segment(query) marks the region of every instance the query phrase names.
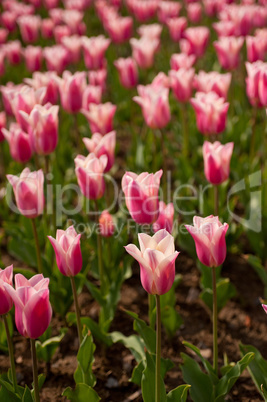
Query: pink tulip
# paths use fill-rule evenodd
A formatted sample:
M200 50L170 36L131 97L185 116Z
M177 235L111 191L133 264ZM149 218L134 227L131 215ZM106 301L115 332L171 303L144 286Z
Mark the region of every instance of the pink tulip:
M171 70L179 70L180 68L189 69L193 66L196 60L196 57L193 55L188 55L184 53L179 53L181 54L174 54L172 55L170 60Z
M154 78L150 85L152 88L160 90L163 88L169 88L170 86L170 80L168 76L165 73L161 72L154 77Z
M47 155L53 152L57 146L58 138L58 114L59 108L57 104L53 106L49 103L43 106L39 105L35 105L30 114L21 111L20 113L25 120L29 125L29 130L31 143L34 150L37 154L42 155Z
M127 58L120 58L115 61L114 64L117 69L119 73L120 82L124 87L129 89L133 88L137 85L138 79L138 68L136 62L133 58L129 57Z
M66 25L57 25L59 26L55 26L53 32L55 40L57 44L62 44L62 42L63 38L71 36L71 29Z
M77 235L77 234L73 226L69 226L66 231L62 230L57 230L56 239L48 235L48 237L54 249L56 256L56 261L60 272L64 275L68 277L73 277L77 275L81 271L82 267L82 258L80 242L81 234Z
M213 17L219 12L220 8L220 3L224 4L224 1L219 0L203 0L204 10L206 15L210 17Z
M44 178L43 171L41 170L31 172L29 168L25 168L21 173L19 177L12 175L7 175L7 178L13 188L18 209L20 213L28 218L35 218L43 213L45 203L43 186L44 184Z
M42 104L50 103L52 104L56 104L58 99L58 88L56 80L57 74L54 72L50 71L42 73L40 72L34 72L32 76L32 79L26 78L24 81L30 86L36 90L40 89L41 87L44 92L43 98L42 100Z
M91 103L100 104L101 102L102 94L102 90L100 86L87 85L83 93L82 106L83 109L88 110Z
M104 210L101 215L99 219L99 224L100 232L101 236L106 237L110 237L114 234L115 228L115 227L112 216L110 214L107 210Z
M266 314L267 314L267 305L263 304L262 305L262 306Z
M1 91L3 103L6 114L12 116L13 114L12 105L12 101L19 87L20 88L22 86L21 84L17 86L12 82L8 82L5 86L1 86Z
M83 24L82 20L83 20L84 13L77 10L65 10L62 15L63 22L70 28L71 34L76 34L80 35L82 33L80 32L81 26ZM86 31L86 27L85 25L85 29ZM82 32L83 35L84 32ZM82 30L83 31L83 27Z
M209 36L209 29L206 27L200 26L198 27L191 27L186 29L184 33L184 35L187 41L188 48L186 52L184 53L196 55L194 56L199 57L200 57L204 54L208 44ZM181 40L180 45L182 45L183 41L182 42Z
M267 40L261 37L254 36L247 36L246 39L247 55L248 61L252 63L258 60L264 60L266 52Z
M1 113L0 111L0 142L4 141L5 138L3 134L3 129L6 128L6 114L3 110Z
M237 68L240 62L240 51L243 45L244 41L243 37L229 37L223 37L213 43L220 63L223 68L227 70L233 70Z
M5 51L0 49L0 76L3 76L5 73L5 59L6 55Z
M200 3L190 3L187 7L187 12L189 21L193 22L191 23L196 23L200 22L202 14L202 8Z
M160 170L154 174L150 174L146 172L140 174L140 175L130 172L125 173L122 179L122 189L125 195L125 201L128 209L132 218L139 224L150 224L154 222L158 219L159 213L159 203L158 194L160 182L161 177L163 172Z
M158 8L158 18L161 23L165 24L167 21L169 19L178 17L181 9L182 7L180 3L166 0L162 1L160 1Z
M130 44L132 48L132 53L133 57L136 61L139 67L142 68L146 69L151 67L154 63L154 57L159 45L159 40L155 39L151 39L145 36L138 39L134 38L130 39Z
M42 59L43 58L42 53L42 48L39 46L29 46L25 48L24 53L26 64L27 69L31 72L37 71L41 69Z
M9 63L12 65L16 65L20 63L21 60L22 50L20 41L16 40L12 41L10 41L5 45L4 50L5 48L5 53Z
M158 8L159 1L157 0L144 1L142 0L128 0L127 5L130 6L131 10L136 18L139 22L145 22L154 17Z
M156 232L162 229L166 229L171 235L173 226L174 210L173 203L170 203L166 205L163 201L159 201L159 216L155 223L153 223L153 231Z
M214 185L218 185L222 183L228 179L230 172L230 165L231 157L233 152L234 144L233 142L223 145L218 141L211 143L207 141L204 141L203 148L204 169L206 178L210 183Z
M48 286L49 282L49 278L44 278L42 274L34 275L29 281L22 274L17 274L15 277L15 289L11 286L7 284L5 286L6 290L13 299L15 306L15 318L16 326L21 335L33 339L39 338L47 329L50 323L52 315L52 309L49 300L49 291Z
M170 84L173 91L174 95L179 102L187 102L190 98L192 95L193 82L194 78L195 70L192 68L186 69L182 68L177 71L171 70L170 72L169 70Z
M29 135L21 129L20 125L15 123L11 123L9 130L4 129L3 127L2 132L4 137L7 141L9 145L11 155L14 160L18 162L24 163L30 160L32 156L33 152Z
M17 13L13 11L3 11L1 15L1 21L3 26L10 32L14 31L16 27Z
M103 68L104 66L105 68L105 53L110 43L110 39L105 38L103 35L100 35L96 37L84 37L82 42L84 54L84 58L85 64L88 69L98 70Z
M162 295L168 292L171 288L173 284L175 276L175 261L180 252L175 251L174 243L174 239L164 228L151 237L149 235L142 233L138 235L140 250L134 245L132 243L125 247L126 251L136 259L140 266L140 275L142 286L148 293L153 294Z
M89 123L92 134L97 132L103 135L113 130L113 120L116 110L116 106L108 102L107 103L98 105L93 103L89 104L89 109L87 110L82 109L81 111L85 116Z
M209 217L203 218L196 216L193 219L193 226L185 225L186 228L193 238L195 242L195 244L197 255L201 263L209 267L217 267L223 263L225 259L226 255L226 247L225 236L229 226L227 223L221 224L217 216L210 215Z
M41 26L41 19L39 16L35 15L25 15L18 18L18 23L23 41L26 43L31 43L35 42L38 38L39 34L39 30Z
M46 39L50 39L53 38L54 33L54 29L55 25L53 20L49 18L47 18L42 20L41 28L41 32L42 36Z
M101 155L98 159L93 152L86 157L79 155L74 159L75 165L75 171L77 178L79 186L83 195L87 198L91 200L95 200L100 198L103 196L105 189L104 173L108 160L107 155Z
M53 21L55 25L58 25L63 24L63 18L64 10L61 8L55 8L57 9L53 9L49 10L49 16Z
M222 20L224 21L220 21L213 24L213 27L219 37L219 38L224 37L229 37L234 35L235 31L235 23L232 21L226 21Z
M218 134L225 130L227 113L229 107L229 103L225 102L224 98L219 97L215 92L204 93L202 92L196 92L195 98L191 98L191 103L196 112L197 126L199 131L204 135L209 135Z
M44 6L48 9L53 9L58 7L59 1L60 0L44 0Z
M0 302L1 300L0 307L0 315L7 314L11 309L13 305L13 301L10 295L7 291L4 285L6 283L12 286L13 274L13 265L10 265L4 269L0 269Z
M68 52L63 46L59 45L54 45L56 46L48 47L44 48L43 53L44 59L45 57L46 65L48 70L58 72L56 73L60 74L63 72L67 65L69 61L69 54Z
M140 96L136 96L132 99L141 106L144 118L147 125L153 129L158 128L162 128L166 126L169 122L171 117L170 113L169 100L168 98L169 92L168 88L160 87L156 87L156 88L151 85L144 86L140 84L137 88L138 94Z
M151 39L158 39L156 40L160 41L160 39L163 27L159 24L155 23L147 25L142 25L138 27L137 31L141 38L142 37L147 37Z
M248 76L246 79L246 90L250 103L254 106L258 107L267 106L267 63L260 61L255 62L251 64L251 63L246 62L246 67Z
M82 44L81 37L77 35L72 35L74 36L67 36L63 37L61 41L62 45L66 48L69 53L69 58L70 62L74 64L79 62L81 58L81 50Z
M102 92L103 94L106 88L107 72L108 71L104 68L96 71L90 71L88 72L88 76L89 84L95 86L100 86L102 90Z
M8 34L9 34L8 30L4 28L0 28L0 44L5 44L7 42Z
M61 102L63 108L70 113L75 113L79 112L82 107L83 94L87 85L86 80L86 72L77 72L72 75L69 71L64 71L63 74L62 79L58 77L57 81L60 94Z
M107 24L106 25L106 29L112 41L119 44L127 41L131 38L133 30L133 21L132 17L123 17L117 16L116 18L109 20Z
M98 159L102 155L106 155L108 159L107 160L107 164L105 168L104 172L108 172L112 167L114 163L114 157L116 142L116 132L114 131L109 132L111 133L105 134L103 137L100 133L95 133L93 134L91 139L87 138L83 138L83 141L88 151L95 154Z
M244 36L248 35L252 28L254 15L253 10L251 7L243 6L233 4L228 6L223 8L223 9L220 13L220 19L232 21L235 25L235 30L234 35L237 36Z
M184 32L187 27L187 21L185 17L181 17L177 18L172 18L168 20L167 21L166 23L169 30L170 36L173 41L178 42L182 37Z
M227 99L228 92L231 82L231 73L221 74L217 72L213 71L207 73L201 70L194 78L194 82L193 84L197 91L203 92L207 93L212 91L218 94L218 96Z

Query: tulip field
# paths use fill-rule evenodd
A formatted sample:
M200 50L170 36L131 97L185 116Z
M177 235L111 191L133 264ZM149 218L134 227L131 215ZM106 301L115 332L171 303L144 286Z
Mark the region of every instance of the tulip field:
M63 401L86 402L178 402L267 401L267 69L267 0L1 0L0 5L0 402L34 402Z

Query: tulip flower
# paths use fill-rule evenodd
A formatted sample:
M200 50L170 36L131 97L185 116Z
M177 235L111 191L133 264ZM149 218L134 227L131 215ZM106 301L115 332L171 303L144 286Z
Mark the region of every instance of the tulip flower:
M203 92L207 93L212 91L216 93L220 97L226 99L231 82L231 73L221 74L217 72L213 71L209 72L200 71L197 75L195 75L193 84L197 91Z
M263 304L262 305L262 306L266 314L267 314L267 305Z
M169 122L171 117L170 114L169 100L168 99L169 92L168 88L161 87L157 87L150 85L143 86L142 84L137 87L138 95L140 96L136 96L132 99L141 106L144 118L147 125L153 129L158 128L162 128L166 126Z
M210 92L206 94L202 92L196 92L195 98L191 98L191 103L196 112L197 126L199 131L204 135L218 134L225 130L227 113L229 107L229 103L225 102L224 98L220 98L215 92Z
M222 183L228 179L230 171L230 165L231 157L233 152L234 144L233 142L223 145L218 141L211 143L207 141L204 141L203 147L204 169L206 178L210 183L214 185L218 185Z
M155 233L162 229L166 229L171 235L172 231L173 225L174 210L173 203L170 203L166 205L163 201L159 201L159 216L157 220L153 224L153 230Z
M163 171L161 170L153 174L145 172L138 175L132 172L126 172L122 179L122 189L125 195L126 204L132 218L139 224L149 224L153 223L158 219L159 213L159 203L158 194L160 181Z
M151 39L157 39L159 42L163 27L159 24L155 23L152 24L144 25L139 26L137 30L137 31L141 38L142 37L147 37Z
M209 34L209 29L206 27L198 26L200 27L191 27L186 29L184 33L184 37L186 38L188 47L186 52L185 53L194 55L197 57L202 57L207 47L210 33ZM181 47L182 45L182 40L180 43Z
M110 131L112 132L105 134L103 137L100 133L95 133L93 134L91 139L87 138L83 138L83 141L88 151L92 153L93 152L96 156L98 158L102 155L106 155L108 159L107 160L107 164L105 168L104 172L108 172L112 167L114 163L114 156L116 141L116 132L114 131Z
M4 285L6 283L12 286L13 274L13 265L10 265L4 269L0 269L0 315L2 316L10 311L13 305L13 300L9 293L7 291Z
M83 94L87 85L86 80L86 72L77 72L72 75L69 71L64 71L62 78L57 77L57 81L60 94L61 102L63 108L70 113L75 113L79 112L82 107Z
M175 260L179 254L174 247L174 239L166 229L161 229L151 237L149 235L142 233L138 235L140 251L135 245L131 244L125 247L126 251L136 259L140 266L140 273L142 286L149 294L162 295L168 292L171 288L173 284L175 275Z
M6 54L4 50L2 49L0 49L0 76L4 75L5 73L5 60Z
M51 39L53 36L54 28L55 24L53 20L50 18L44 18L46 19L42 19L41 26L41 32L42 36L46 39Z
M8 62L12 65L16 65L20 63L21 59L22 51L21 43L19 40L15 40L13 41L9 41L5 46L5 52Z
M57 146L58 138L58 115L59 107L56 105L53 106L49 103L44 106L39 105L35 105L30 114L28 115L24 112L20 112L22 116L27 122L30 128L29 130L31 142L33 148L36 153L40 155L47 155L53 152Z
M223 37L213 43L220 63L223 68L227 70L233 70L237 68L240 62L240 51L243 45L244 41L243 37Z
M170 19L178 17L181 9L182 7L180 3L166 0L160 2L158 8L158 18L160 22L164 24L165 23Z
M109 46L111 40L106 38L102 35L100 35L96 37L89 37L91 38L84 37L82 43L84 54L84 59L86 67L89 69L97 70L102 68L105 67L105 60L104 56L106 51Z
M70 62L74 64L79 62L81 57L81 52L82 42L81 37L77 35L72 35L74 36L66 36L62 38L61 43L67 50L69 54L69 58Z
M171 70L175 70L176 71L180 69L180 68L189 69L193 66L196 60L196 57L193 55L188 55L184 53L180 53L178 54L174 54L172 55L170 60Z
M82 109L88 110L91 103L100 104L101 102L102 94L102 90L100 86L87 85L83 93L82 102Z
M56 73L52 71L42 73L40 72L34 72L31 79L27 78L24 81L30 86L36 90L40 89L41 87L44 92L42 100L42 104L50 103L54 105L55 104L57 104L58 98L58 94L57 75Z
M41 26L41 20L40 16L34 15L26 15L19 17L17 21L20 28L21 35L24 42L26 43L30 43L35 42L38 38L39 34L39 30Z
M46 62L47 69L51 71L54 71L60 74L63 72L67 65L69 61L69 54L67 50L61 45L56 45L49 47L45 47L43 51L43 55Z
M232 21L223 20L213 24L213 27L217 34L219 38L224 37L229 37L234 35L235 29L235 23Z
M6 126L6 114L3 110L3 112L0 112L0 142L4 141L5 139L5 138L3 134L3 130Z
M166 24L169 30L170 36L173 41L178 42L182 37L184 32L187 27L187 21L185 17L180 17L178 18L172 18L167 20Z
M102 197L104 193L105 187L105 183L103 174L107 165L108 159L106 155L101 155L98 159L94 153L90 153L87 157L80 155L77 156L74 161L76 166L75 171L77 178L79 186L83 195L87 198L91 200L96 200Z
M247 55L248 61L252 63L258 61L256 60L260 60L264 61L266 52L266 41L267 40L262 37L254 36L256 37L251 36L247 36L246 39Z
M104 104L89 104L89 110L82 109L81 111L87 119L89 123L92 134L97 132L103 135L113 130L113 118L115 114L116 110L116 106L108 102Z
M138 39L134 38L130 39L130 44L132 48L132 53L133 57L136 61L139 67L142 68L146 69L151 67L154 63L154 56L159 46L159 40L155 39L151 39L145 36Z
M155 76L150 85L152 88L157 89L159 90L163 88L167 88L167 90L170 86L170 80L168 76L165 73L161 72Z
M16 85L12 82L8 82L5 86L1 86L0 88L1 88L2 99L4 108L7 115L13 116L12 104L12 100L14 99L16 92L17 94L18 89L22 87L22 85Z
M3 11L1 15L1 22L4 27L10 32L14 31L16 27L17 13L13 11Z
M170 83L170 85L176 98L179 102L187 102L190 98L192 95L193 82L195 71L193 68L185 69L186 68L181 68L177 71L173 70L169 71Z
M130 5L131 11L139 22L144 22L154 17L156 12L158 8L158 0L152 0L145 2L142 0L135 0L130 3L131 2L127 2L129 7Z
M2 131L3 136L7 141L9 145L11 155L14 160L21 163L25 163L31 159L33 152L30 137L27 133L22 130L19 124L11 123L9 130L3 128Z
M55 39L56 43L61 45L62 44L62 40L66 37L70 37L71 36L71 32L70 28L66 25L57 25L59 26L55 26L53 32Z
M8 34L9 33L7 29L3 28L0 28L0 44L5 44L7 40Z
M130 89L135 87L137 85L138 79L138 68L136 62L133 58L129 57L127 58L120 58L114 62L114 64L118 71L121 84L122 85L126 88Z
M106 88L107 70L104 68L96 71L90 71L88 72L88 76L89 84L93 86L100 86L103 94Z
M187 7L187 13L189 21L190 21L193 23L197 23L201 20L202 8L200 3L189 3Z
M101 236L106 237L110 237L114 234L115 228L115 227L112 216L110 214L107 210L104 210L101 215L99 219L99 223L100 231Z
M109 20L108 21L106 25L106 29L110 37L113 42L118 44L123 43L130 39L132 35L133 27L133 21L132 17L122 17L118 16L114 18Z
M31 72L37 71L41 69L43 55L42 57L42 48L39 46L29 46L25 48L24 53L26 64L27 69Z

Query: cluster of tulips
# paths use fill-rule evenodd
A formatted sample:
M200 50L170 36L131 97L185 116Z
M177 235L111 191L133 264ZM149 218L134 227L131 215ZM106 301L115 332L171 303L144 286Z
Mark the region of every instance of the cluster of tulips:
M13 189L18 213L31 220L36 249L37 273L27 280L21 273L15 275L13 287L13 265L0 271L0 313L4 321L9 349L14 395L24 401L28 392L17 385L13 347L6 316L15 304L15 323L20 335L30 339L33 361L34 394L35 402L40 401L35 340L42 336L48 328L53 314L49 294L49 278L44 277L42 253L38 236L38 219L48 222L45 186L54 186L49 174L55 169L53 161L61 142L60 127L69 114L73 117L75 153L73 168L81 193L95 210L99 227L97 234L98 280L99 288L93 292L105 301L112 285L112 278L103 263L103 250L104 238L113 236L116 229L116 219L108 210L109 204L103 200L107 192L106 173L113 174L116 163L116 113L120 106L111 103L108 80L112 78L107 54L111 46L122 47L133 52L125 57L115 57L113 61L121 85L141 108L145 127L152 132L156 143L161 137L162 168L155 173L136 173L126 171L122 177L121 186L129 214L137 225L148 225L154 235L138 233L140 249L133 243L124 248L139 263L141 283L148 295L150 327L146 327L146 331L156 337L156 349L147 356L142 378L152 373L153 380L147 382L153 390L152 398L146 385L142 385L144 401L186 401L188 386L180 386L166 395L163 383L161 355L161 297L172 289L175 281L175 263L179 253L175 249L175 239L172 235L174 222L174 205L167 202L166 192L168 149L167 126L171 123L170 90L179 107L182 133L181 158L189 159L191 151L189 129L189 104L195 110L197 130L206 138L202 148L205 178L214 188L214 208L206 218L195 216L192 225L185 225L194 240L199 262L212 269L213 317L213 368L207 360L202 360L211 380L210 400L218 401L228 393L242 371L248 366L254 355L247 353L237 365L239 373L229 366L221 378L218 362L217 324L218 320L216 270L226 259L226 235L229 225L220 221L219 185L227 185L235 142L222 143L222 134L226 129L228 111L234 113L233 81L241 80L254 113L250 143L251 165L260 158L256 152L256 128L258 110L267 108L267 1L243 1L239 4L229 0L211 0L178 2L166 0L126 0L124 5L121 0L62 0L64 8L60 8L59 0L29 0L25 2L3 0L1 4L0 26L0 76L7 81L10 68L18 72L24 58L27 72L22 83L6 82L1 88L3 109L0 113L0 148L8 144L12 160L20 164L34 165L35 171L25 165L19 176L7 173L7 178ZM82 271L83 261L80 242L82 237L73 226L57 230L54 220L46 233L55 253L57 266L61 274L70 278L80 348L84 347L89 335L84 334L76 281ZM159 54L164 50L161 46L161 36L164 29L168 30L168 36L180 52L171 54L169 72L160 71L152 80L148 78ZM225 72L199 70L199 66L208 49L212 28L219 37L212 43L217 56L217 67ZM94 381L87 383L84 376L76 385L76 393L71 396L75 401L100 400L93 389ZM88 36L93 8L107 37L103 34ZM198 402L206 399L197 399L198 379L195 384L186 374L188 359L184 366L184 377L190 388L191 397ZM80 136L85 131L80 122L81 114L87 119L92 138ZM203 22L212 18L219 19L208 28ZM244 42L246 42L246 81L244 75ZM161 177L163 184L163 200L159 196ZM82 388L83 397L96 399L75 399ZM156 310L156 334L153 323L153 310ZM52 196L52 213L56 214L55 201ZM86 156L81 154L84 146L88 152ZM137 22L138 38L134 37ZM265 171L263 154L261 168ZM7 163L2 170L8 173ZM191 349L198 354L198 350L191 345ZM37 45L41 39L45 46ZM267 313L267 304L262 306Z

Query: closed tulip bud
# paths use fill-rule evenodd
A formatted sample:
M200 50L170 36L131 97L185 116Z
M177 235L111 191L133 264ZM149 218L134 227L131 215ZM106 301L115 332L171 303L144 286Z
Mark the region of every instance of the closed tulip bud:
M187 12L189 21L193 22L191 23L196 23L200 22L202 14L202 8L200 3L192 3L187 6Z
M91 200L96 200L102 197L104 193L105 188L104 173L108 160L107 155L101 155L98 159L93 152L86 157L79 155L75 158L75 171L77 178L79 186L83 195L87 198Z
M84 37L82 43L83 47L84 57L85 64L88 69L98 70L103 68L104 66L105 68L105 53L110 43L110 39L105 38L103 35L100 35L96 37Z
M77 234L73 226L69 226L66 231L62 230L57 230L56 239L48 235L48 237L54 249L56 256L56 261L60 272L64 275L68 277L73 277L77 275L81 271L82 267L82 258L80 242L81 235Z
M213 43L220 63L223 68L227 70L233 70L237 68L240 62L240 51L242 47L244 42L244 38L240 37L223 37Z
M201 71L196 75L195 74L193 85L198 91L207 93L212 91L216 93L220 97L227 99L228 92L231 82L231 73L221 74L217 72L213 71L209 72Z
M47 329L50 323L52 315L52 309L49 300L49 291L48 287L49 283L49 278L44 278L42 274L35 275L29 281L22 274L17 274L15 277L15 289L11 286L7 284L5 286L6 290L13 299L15 306L15 322L18 330L22 336L33 339L39 338Z
M189 100L192 95L193 82L195 71L193 68L186 69L182 68L177 71L172 70L170 71L169 72L170 81L170 85L176 98L179 102L186 102Z
M212 143L205 141L203 145L203 149L204 169L206 178L210 183L214 185L218 185L222 183L228 179L230 172L230 165L231 157L233 152L234 144L233 142L222 145L218 140Z
M169 30L170 36L173 41L178 42L182 37L184 32L187 27L187 21L185 17L181 17L177 18L172 18L168 20L167 21L166 23Z
M114 222L112 217L108 211L104 210L101 215L99 219L100 234L104 237L110 237L114 234L115 228Z
M154 87L151 85L144 86L140 85L137 88L139 96L136 96L132 99L141 106L144 118L147 125L153 129L158 128L162 128L166 126L169 122L171 117L170 113L169 100L168 98L169 92L168 88L160 87Z
M18 18L18 25L19 25L22 38L25 43L31 43L35 42L38 38L39 34L39 30L41 26L41 19L39 16L33 15L24 15Z
M4 112L0 112L0 142L4 141L5 138L3 134L3 130L6 126L6 113L3 111Z
M188 50L184 53L196 55L194 56L199 57L200 57L204 54L208 44L210 33L209 34L209 29L206 27L201 26L197 27L191 27L186 29L184 33L184 37L185 37L188 43Z
M125 195L125 202L132 218L139 224L149 224L153 223L158 219L159 213L159 201L158 194L161 176L163 172L161 170L153 174L145 172L138 175L132 172L126 172L122 179L122 189Z
M225 102L224 98L221 98L214 92L205 93L201 92L196 92L195 98L191 98L191 103L196 112L197 126L199 131L204 135L209 135L218 134L225 130L227 113L229 107L229 103Z
M246 69L248 75L246 79L246 92L250 102L253 106L258 107L262 107L263 105L267 105L267 63L260 61L256 61L258 62L250 63L246 62Z
M161 23L166 23L169 19L178 17L181 9L182 7L180 3L166 0L165 1L161 1L159 2L158 11L158 18Z
M226 255L226 247L225 236L229 226L227 223L221 224L218 217L213 217L215 216L211 215L209 217L203 218L196 216L193 219L193 226L185 225L186 228L193 238L195 242L195 244L197 255L201 263L209 267L217 267L223 263L225 259Z
M113 131L109 133L108 133L103 136L99 133L95 133L93 134L91 139L87 138L83 138L83 141L89 153L93 152L96 156L98 158L102 155L106 155L108 159L107 162L104 172L108 172L112 167L114 163L114 156L116 141L116 133L117 132Z
M138 27L137 31L141 38L142 37L147 37L151 39L157 39L159 42L163 27L159 24L155 23L154 24L142 25L139 27Z
M171 235L173 226L174 210L173 203L170 203L166 205L163 201L159 201L159 216L155 223L153 223L153 231L156 232L162 229L166 229Z
M11 265L2 270L1 268L0 271L0 315L7 314L11 309L13 305L13 300L9 293L7 291L4 285L6 283L12 286L13 274L13 265Z
M116 110L116 106L108 102L104 104L95 105L91 103L89 106L89 110L82 109L82 112L88 120L92 134L97 132L103 135L113 130L113 120Z
M62 78L57 77L57 81L60 94L61 102L63 108L70 113L75 113L79 112L82 107L83 96L85 89L87 85L86 80L86 72L77 72L72 75L69 71L64 71Z
M114 62L114 64L118 71L121 84L122 85L126 88L130 89L135 87L137 85L138 81L138 68L136 62L133 58L129 57L127 58L120 58Z
M25 48L24 53L25 60L27 69L31 72L37 71L41 69L42 61L43 57L42 52L42 48L38 46L29 46Z
M30 114L28 116L25 112L20 112L23 117L29 125L29 130L31 142L34 150L37 154L42 155L47 155L53 152L57 146L58 140L58 115L59 107L56 105L53 106L49 103L43 106L39 105L35 105Z
M180 252L175 251L174 243L174 239L164 228L151 237L149 235L142 233L138 235L140 250L134 245L132 243L125 247L126 251L137 260L140 266L140 277L143 288L150 294L162 295L168 292L171 288L173 284L175 276L175 261Z
M21 163L25 163L31 159L33 152L30 137L27 133L22 130L19 124L11 123L9 130L3 128L2 131L4 137L7 141L9 145L11 155L14 160Z
M145 36L138 39L134 38L130 39L130 44L132 48L132 53L133 57L136 61L139 67L142 68L146 69L151 67L154 63L154 57L160 43L158 39L151 39Z
M181 68L186 69L190 69L194 64L196 60L196 57L193 55L188 55L184 53L179 53L181 54L174 54L172 55L170 60L171 70L173 70L177 71Z
M30 172L29 168L25 168L21 173L19 177L12 175L7 175L7 178L13 188L18 209L20 213L28 218L35 218L43 213L45 201L44 196L44 191L43 187L44 183L44 176L42 170Z

